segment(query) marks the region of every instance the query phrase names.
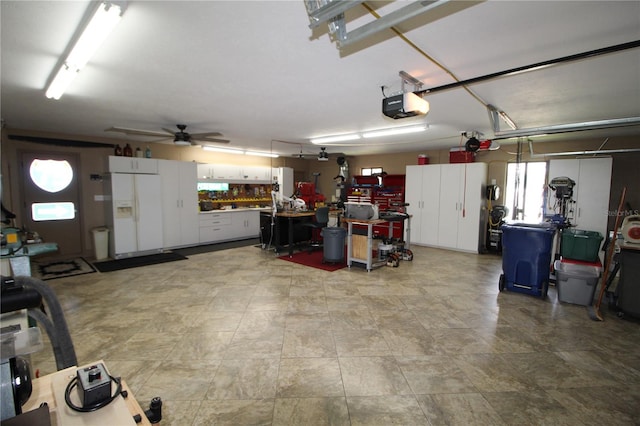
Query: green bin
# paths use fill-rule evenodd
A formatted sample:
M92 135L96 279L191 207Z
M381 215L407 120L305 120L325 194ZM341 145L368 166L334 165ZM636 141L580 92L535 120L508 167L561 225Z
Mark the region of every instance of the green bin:
M562 231L561 250L561 255L563 258L589 262L595 262L598 258L598 254L603 237L598 231L592 231L576 229L566 229Z

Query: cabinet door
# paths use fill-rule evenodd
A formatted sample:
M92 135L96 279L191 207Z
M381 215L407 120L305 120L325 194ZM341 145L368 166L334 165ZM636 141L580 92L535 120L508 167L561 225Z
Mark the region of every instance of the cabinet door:
M129 157L109 156L108 163L109 161L109 171L113 173L133 173L154 174L158 173L158 159L152 159L133 157Z
M162 182L162 199L163 221L163 232L165 247L174 247L180 245L181 240L180 235L180 199L179 162L167 160L159 160L159 169Z
M591 159L579 159L580 168L579 179L576 184L577 198L575 224L577 228L584 230L598 231L606 238L609 204L612 163L612 158L595 158Z
M179 162L179 184L180 226L180 233L181 245L190 245L199 243L198 217L199 213L198 202L196 164L191 162Z
M483 220L485 208L485 195L487 167L485 163L472 163L462 167L463 169L462 176L463 186L460 193L461 194L459 216L457 235L457 248L460 250L478 252L485 229L485 225Z
M457 248L458 240L458 223L462 207L460 199L460 195L463 190L462 164L441 165L441 180L439 200L438 242L438 246L446 248Z
M258 236L260 232L260 211L248 211L246 216L245 237L254 238Z
M409 204L407 210L412 216L409 230L409 227L405 227L405 241L416 242L414 243L422 244L421 236L422 216L422 166L415 166L406 166L405 202ZM406 231L410 231L410 235L406 235Z
M423 165L418 167L422 167L422 188L421 195L422 201L421 224L421 229L420 240L425 244L434 246L438 244L438 234L440 218L439 200L441 188L441 165Z
M212 168L210 164L197 164L197 178L203 180L212 179L213 175Z

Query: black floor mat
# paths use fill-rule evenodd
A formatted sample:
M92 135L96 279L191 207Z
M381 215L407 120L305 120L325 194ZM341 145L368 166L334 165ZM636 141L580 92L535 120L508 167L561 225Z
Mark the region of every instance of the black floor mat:
M256 238L242 240L220 243L203 245L178 249L173 250L173 252L186 256L228 249L248 246L260 244L260 240Z
M157 254L127 258L116 260L94 262L93 266L101 272L109 272L119 270L151 265L156 264L187 259L184 255L174 252L166 252Z

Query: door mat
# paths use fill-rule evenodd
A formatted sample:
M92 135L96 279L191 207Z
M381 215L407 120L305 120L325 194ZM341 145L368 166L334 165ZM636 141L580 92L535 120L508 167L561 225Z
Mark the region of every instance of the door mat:
M188 258L175 252L166 252L157 254L127 258L116 260L94 262L93 266L101 272L109 272L126 269L163 263L182 260L186 260Z
M79 257L74 259L49 261L45 260L31 260L31 266L32 276L44 280L49 280L97 272L96 269L88 262L83 258Z
M323 263L323 250L317 250L310 253L307 251L302 251L295 253L290 258L288 254L277 257L280 259L306 266L331 272L341 269L346 267L346 257L342 262L334 263Z
M258 238L254 238L244 240L225 242L221 243L209 244L183 248L179 249L174 249L173 252L186 256L217 251L222 250L242 247L255 245L260 242Z

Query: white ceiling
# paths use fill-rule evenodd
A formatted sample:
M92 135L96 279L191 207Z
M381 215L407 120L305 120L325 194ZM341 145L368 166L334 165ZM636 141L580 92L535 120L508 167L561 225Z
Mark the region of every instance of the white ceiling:
M562 124L640 116L640 47L468 85L476 97L460 87L427 95L432 111L425 117L394 120L381 115L382 85L387 95L401 91L401 69L423 82L425 90L454 82L451 76L388 30L347 51L340 51L329 37L325 24L312 31L303 1L130 1L121 22L59 101L45 98L44 88L90 7L87 1L13 1L1 0L1 112L6 128L59 132L77 136L126 137L103 130L115 126L157 131L184 122L192 133L218 131L231 140L230 147L270 150L286 155L298 152L300 147L272 141L279 140L302 144L306 153L320 150L308 142L311 137L427 122L428 131L354 146L328 146L327 151L356 155L413 151L458 146L463 131L481 131L487 139L494 136L485 103L503 110L523 129ZM411 42L462 80L640 39L640 1L490 1L473 5L456 2L441 9L458 12L427 15L397 26ZM376 19L362 6L355 6L347 15L347 31ZM579 132L585 137L605 137L620 134L640 134L640 126L591 133ZM368 2L381 16L409 2Z

